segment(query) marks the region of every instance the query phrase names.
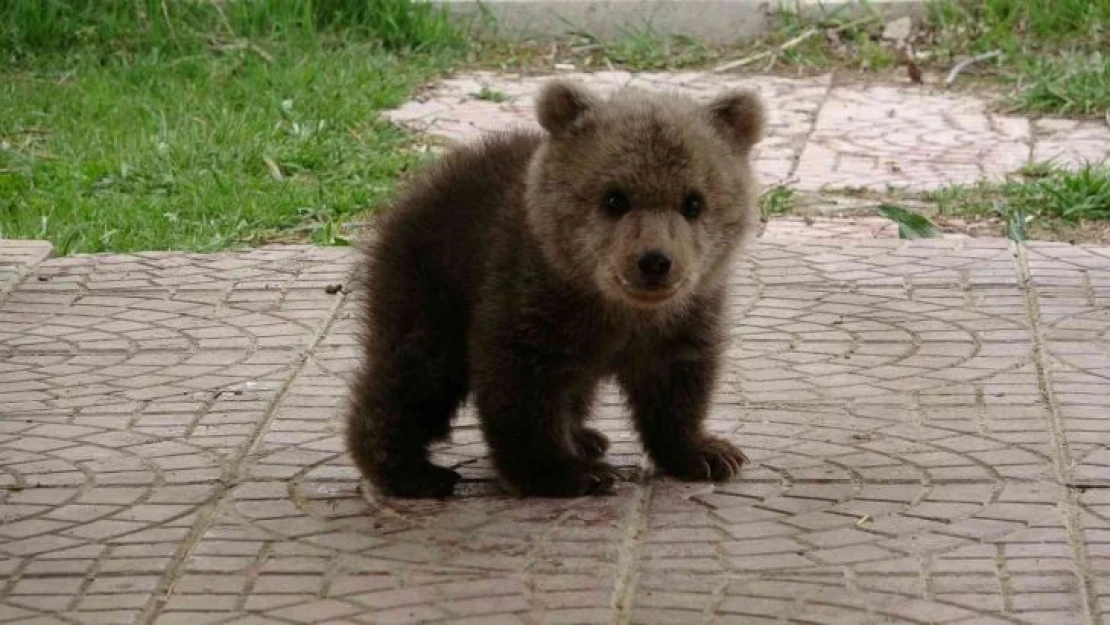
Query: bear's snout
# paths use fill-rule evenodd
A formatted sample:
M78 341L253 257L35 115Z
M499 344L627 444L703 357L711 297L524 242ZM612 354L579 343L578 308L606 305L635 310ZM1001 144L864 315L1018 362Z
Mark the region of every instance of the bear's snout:
M659 250L650 250L639 257L637 263L640 273L642 283L645 288L655 290L667 286L667 278L672 266L672 260L667 254Z
M620 299L636 307L655 307L672 300L683 292L687 279L687 269L680 254L676 254L676 250L660 245L650 245L622 255L621 261L617 266L621 268L609 275L615 279Z

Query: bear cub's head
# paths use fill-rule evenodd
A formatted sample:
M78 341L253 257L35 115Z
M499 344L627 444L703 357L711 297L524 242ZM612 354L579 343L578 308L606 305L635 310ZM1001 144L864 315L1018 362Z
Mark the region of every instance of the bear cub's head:
M757 186L750 163L751 148L763 137L764 109L758 97L750 91L730 91L704 104L679 95L624 89L604 100L576 83L556 80L546 84L537 100L537 117L547 136L529 167L526 189L528 223L549 263L569 279L594 287L609 304L641 310L677 310L701 289L720 284L731 253L758 229Z

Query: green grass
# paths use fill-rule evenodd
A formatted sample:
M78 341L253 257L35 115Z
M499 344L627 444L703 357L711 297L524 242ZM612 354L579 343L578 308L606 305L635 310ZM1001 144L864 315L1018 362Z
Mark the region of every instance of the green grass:
M716 53L714 49L692 38L676 35L667 36L659 32L648 22L639 25L620 28L615 37L602 39L586 31L578 31L574 34L581 40L576 46L607 64L644 70L659 70L686 67L702 63L715 57Z
M496 103L505 102L509 100L509 96L497 90L491 89L487 86L483 86L479 91L473 94L477 99Z
M764 220L771 218L788 214L794 208L795 200L795 192L791 187L779 185L770 188L763 192L760 197L760 203L761 215Z
M834 10L817 15L801 14L781 8L775 15L779 27L738 56L742 58L761 51L769 53L766 59L748 66L752 71L791 68L820 71L841 67L858 70L883 70L893 67L897 61L894 50L880 42L883 25L882 16L877 12L867 12L863 17L853 17L843 10Z
M551 71L555 65L571 64L586 71L598 71L617 68L635 71L668 70L701 66L719 59L730 46L708 44L689 37L663 34L646 19L638 23L620 26L612 36L602 37L571 22L565 22L566 34L558 37L523 40L499 39L495 36L481 38L472 42L470 61L475 66L513 72Z
M1110 3L1105 0L941 0L930 5L928 25L932 49L938 52L941 61L959 54L978 54L997 50L1003 53L1003 73L1018 85L1011 99L1015 109L1032 112L1080 115L1101 115L1110 111L1110 57L1104 52L1110 49Z
M296 226L320 243L342 242L336 223L387 198L399 173L419 160L404 132L375 118L376 111L400 104L417 84L444 68L460 48L461 39L439 14L401 0L357 1L259 0L221 3L102 0L55 2L11 0L0 5L0 55L7 59L0 72L0 238L43 238L52 241L60 253L173 249L210 250L263 240Z
M1015 110L1033 113L1085 116L1110 115L1110 56L1073 52L1057 57L1048 56L1029 60L1028 77L1011 100Z
M982 183L970 186L955 186L927 193L926 199L936 202L941 215L977 218L993 217L1001 219L1006 224L1008 237L1022 239L1026 225L1034 220L1055 221L1073 225L1093 221L1110 219L1110 165L1089 165L1071 171L1040 164L1025 169L1023 179L1000 183Z
M637 71L712 67L730 61L747 61L733 71L807 73L846 70L877 73L904 72L910 57L917 69L930 73L933 83L942 81L958 61L990 52L998 55L968 66L961 72L955 85L995 83L1008 87L1007 106L1014 112L1091 117L1110 115L1110 0L928 0L926 15L914 24L907 51L882 38L887 19L879 10L849 11L847 7L826 11L798 12L782 9L776 13L777 27L759 41L712 44L665 34L648 21L623 28L616 35L604 39L571 23L566 24L569 35L554 42L480 42L471 61L512 71L532 71L563 63L587 70L616 68Z
M910 39L915 65L943 76L961 59L997 51L1000 56L967 67L959 81L968 82L972 76L1001 80L1010 87L1009 106L1013 111L1081 116L1103 116L1110 110L1110 0L931 0L927 5L926 17L916 24ZM882 71L904 66L905 58L891 42L882 41L885 19L877 12L854 17L842 10L803 15L785 10L777 14L779 28L759 42L729 54L738 59L760 51L769 53L746 69L753 71L785 70L818 71L840 68L864 71Z
M0 6L0 53L17 57L43 52L52 53L93 46L111 50L142 50L152 48L178 51L196 51L208 40L230 37L305 42L338 39L373 41L388 49L426 50L460 46L464 40L462 35L448 23L443 12L433 5L405 0L81 0L5 0Z

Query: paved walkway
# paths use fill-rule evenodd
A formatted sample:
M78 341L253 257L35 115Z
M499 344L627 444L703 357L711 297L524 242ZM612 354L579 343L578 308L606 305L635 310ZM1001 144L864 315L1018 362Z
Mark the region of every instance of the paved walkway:
M1052 119L1036 120L990 113L987 102L976 97L915 86L877 85L834 85L830 75L801 79L759 76L745 77L699 73L651 73L603 72L591 74L564 74L581 79L602 93L628 84L657 89L671 89L706 98L724 88L736 86L755 88L764 96L771 116L767 140L758 148L758 170L765 184L787 184L804 191L832 188L921 190L948 184L973 183L983 179L999 179L1029 163L1051 161L1067 166L1110 158L1110 129L1105 122ZM467 139L485 130L533 122L533 97L546 77L520 77L478 72L439 82L417 99L390 113L391 119L445 140ZM477 96L484 88L507 99L499 102Z
M894 623L1096 625L1110 620L1110 248L972 240L899 241L812 237L798 231L764 237L736 267L731 350L713 410L712 428L739 442L754 462L739 480L725 485L687 485L652 477L613 392L597 407L597 425L613 438L612 460L633 475L611 498L515 501L497 494L472 415L463 415L453 440L436 454L466 475L458 498L445 502L379 501L363 494L342 449L340 409L354 359L350 295L330 287L348 282L350 250L280 247L217 255L161 253L48 259L46 246L0 241L0 623L475 623L669 624ZM813 80L813 99L783 96L781 104L818 126L836 91ZM781 169L816 143L811 139L782 143Z
M641 477L610 498L522 503L495 494L478 433L469 417L439 456L467 475L461 497L445 503L379 502L363 498L339 437L344 374L353 366L351 302L326 287L346 282L349 250L293 247L212 256L159 253L53 259L5 273L0 323L0 622L332 623L1040 623L1052 625L1110 622L1110 432L1110 249L1037 244L1017 251L999 241L838 242L763 240L737 268L732 349L714 410L713 428L739 441L755 462L739 481L714 488ZM614 438L613 459L630 469L644 462L611 394L598 409L599 425Z

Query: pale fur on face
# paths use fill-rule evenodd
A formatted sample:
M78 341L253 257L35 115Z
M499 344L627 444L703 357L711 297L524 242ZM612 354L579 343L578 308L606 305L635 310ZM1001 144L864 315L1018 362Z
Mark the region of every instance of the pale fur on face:
M530 164L526 188L527 220L549 263L568 280L591 285L613 306L663 314L680 312L697 292L720 287L729 258L758 229L757 188L750 162L751 148L763 137L764 110L757 96L747 91L729 91L704 104L679 95L624 88L605 101L579 85L558 80L546 84L537 102L537 116L548 136ZM648 251L659 251L671 259L671 269L663 283L645 289L637 262ZM606 209L606 198L616 191L625 199L627 210L616 213ZM694 217L683 214L683 206L693 194L701 199L702 211Z

